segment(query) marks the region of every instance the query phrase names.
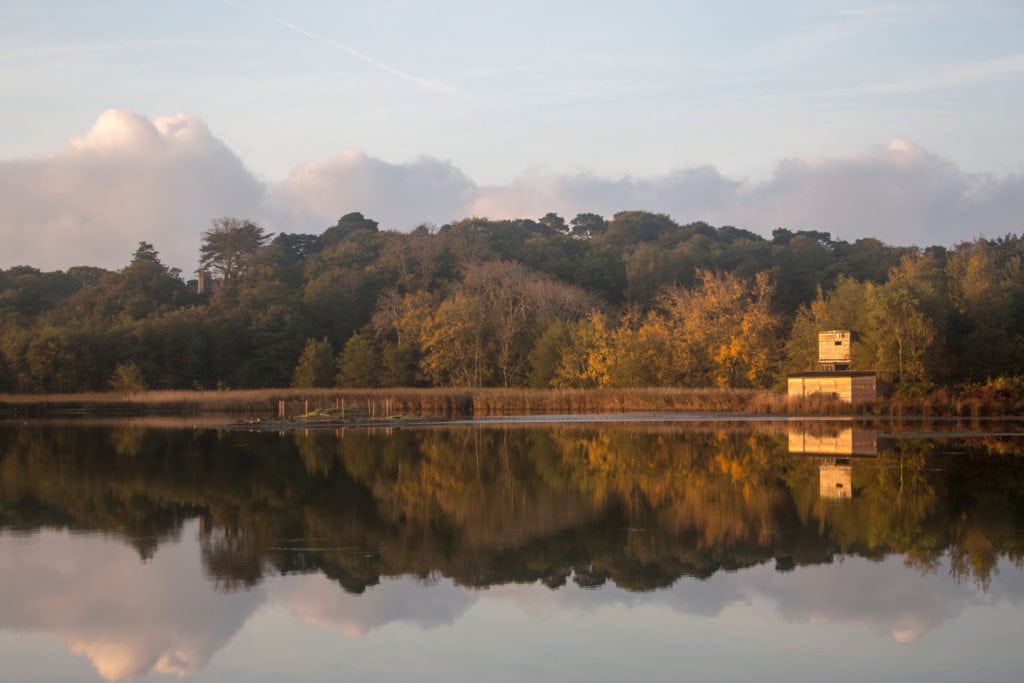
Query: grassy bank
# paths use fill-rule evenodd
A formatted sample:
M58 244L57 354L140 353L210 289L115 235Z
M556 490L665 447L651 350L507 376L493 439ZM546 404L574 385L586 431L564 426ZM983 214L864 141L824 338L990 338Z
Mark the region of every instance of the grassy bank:
M448 389L277 389L206 391L151 391L128 394L105 393L34 395L0 395L0 415L19 416L75 415L215 414L254 417L293 417L319 411L363 415L376 418L411 416L438 419L494 416L650 412L730 412L760 415L849 415L957 417L976 417L1024 414L1024 402L1016 392L966 391L956 395L942 389L915 397L896 397L856 406L827 399L789 400L784 396L765 390L656 388L634 389Z

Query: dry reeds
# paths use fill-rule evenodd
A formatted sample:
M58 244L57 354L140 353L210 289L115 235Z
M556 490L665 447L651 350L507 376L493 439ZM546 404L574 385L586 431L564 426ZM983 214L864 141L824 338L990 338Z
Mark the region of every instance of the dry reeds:
M573 415L643 412L693 412L738 413L753 415L877 416L972 417L1021 414L1024 409L1024 381L976 386L955 394L942 388L914 398L900 397L854 405L824 396L793 399L765 390L713 388L538 389L496 388L297 389L150 391L126 394L104 393L37 395L0 395L0 414L17 415L89 414L94 415L209 414L288 418L314 413L388 419L410 416L437 419L531 415Z
M769 392L753 390L656 388L644 389L506 389L413 388L409 389L279 389L208 391L150 391L127 394L102 393L49 395L0 395L0 411L18 414L44 414L85 413L89 414L208 413L290 417L314 412L357 413L378 418L412 415L441 419L494 416L645 412L751 412L755 409L760 413L778 412L778 402Z

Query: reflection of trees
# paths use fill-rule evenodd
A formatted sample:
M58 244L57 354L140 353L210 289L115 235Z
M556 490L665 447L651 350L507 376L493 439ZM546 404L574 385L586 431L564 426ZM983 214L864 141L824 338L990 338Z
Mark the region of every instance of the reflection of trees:
M938 495L933 482L926 480L926 457L919 444L910 444L897 450L881 451L877 457L853 461L853 488L856 493L850 504L839 504L818 498L815 502L813 515L827 525L839 549L843 552L878 557L892 551L922 553L936 541L927 525L934 519ZM934 558L928 553L921 558Z
M514 581L542 581L555 588L570 580L586 587L611 579L621 586L642 591L670 584L682 576L698 577L773 560L779 570L829 560L835 552L880 558L890 553L904 554L908 562L930 572L948 552L954 575L986 584L1000 557L1023 563L1024 465L1006 442L971 449L969 455L934 455L935 442L905 441L875 457L853 460L854 498L839 503L820 498L815 460L786 453L782 435L753 429L725 431L575 426L548 429L435 429L293 433L289 435L97 428L5 430L0 445L0 526L29 530L45 526L101 531L119 535L149 558L161 542L178 534L184 521L201 514L200 547L206 572L225 590L245 589L259 582L266 572L322 572L350 592L360 592L386 575L447 575L466 585L485 586ZM966 448L939 443L942 452Z
M975 578L985 588L1001 556L1009 558L1019 567L1024 568L1024 536L1021 532L1021 526L1024 521L1024 465L1019 452L1009 452L1004 442L972 458L949 458L948 481L961 483L956 488L950 487L950 510L949 549L952 573L959 579ZM998 476L987 476L986 471L997 470Z

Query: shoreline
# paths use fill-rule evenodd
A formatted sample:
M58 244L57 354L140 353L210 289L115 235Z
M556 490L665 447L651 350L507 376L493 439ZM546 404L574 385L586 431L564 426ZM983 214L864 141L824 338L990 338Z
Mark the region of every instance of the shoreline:
M822 397L793 399L769 390L706 388L566 389L442 388L348 389L276 389L248 390L165 390L125 394L109 393L26 395L0 395L0 419L79 417L189 417L220 416L251 420L297 421L332 420L342 425L363 421L402 424L435 420L635 414L640 413L709 413L760 417L967 418L1021 417L1024 409L1015 399L991 397L981 400L974 396L938 392L913 399L889 398L856 405Z

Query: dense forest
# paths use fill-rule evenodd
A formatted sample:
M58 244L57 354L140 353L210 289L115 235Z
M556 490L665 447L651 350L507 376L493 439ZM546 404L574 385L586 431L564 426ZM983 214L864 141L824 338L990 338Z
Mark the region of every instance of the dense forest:
M423 225L408 233L386 231L360 213L350 213L319 234L273 234L245 219L220 218L204 231L198 260L207 288L163 263L154 245L140 242L124 268L114 271L84 266L49 273L21 265L0 272L0 392L30 393L179 388L239 388L295 386L780 387L787 373L815 368L818 330L847 328L857 333L852 369L871 369L898 391L912 392L1024 376L1024 238L975 239L952 247L897 247L869 237L849 244L825 232L776 229L770 239L733 226L679 225L666 215L627 210L608 220L595 214L500 221L470 218L437 228Z

